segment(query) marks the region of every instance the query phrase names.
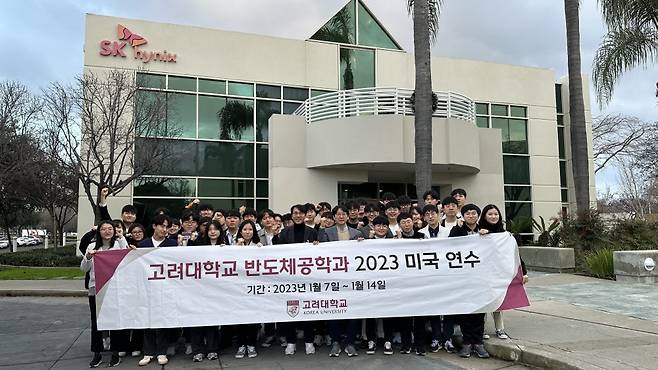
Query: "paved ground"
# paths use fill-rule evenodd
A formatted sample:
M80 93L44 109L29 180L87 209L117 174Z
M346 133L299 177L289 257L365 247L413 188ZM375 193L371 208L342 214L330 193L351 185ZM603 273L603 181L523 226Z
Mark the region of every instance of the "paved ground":
M87 369L90 358L89 345L89 310L86 298L34 297L1 297L0 305L0 369ZM363 353L359 357L349 358L342 356L337 359L328 358L327 347L323 347L315 356L307 356L301 353L291 357L284 356L280 348L261 350L258 358L237 360L233 358L233 350L228 350L220 357L220 361L192 363L189 356L176 355L166 369L221 369L225 368L258 369L311 369L315 368L334 369L359 368L364 369L380 369L384 367L416 369L529 369L526 367L497 359L482 360L474 358L465 360L446 353L424 357L395 354L391 357L380 354L368 356ZM137 358L127 358L118 368L137 368ZM109 354L105 355L105 362L109 361ZM160 368L153 364L146 368Z

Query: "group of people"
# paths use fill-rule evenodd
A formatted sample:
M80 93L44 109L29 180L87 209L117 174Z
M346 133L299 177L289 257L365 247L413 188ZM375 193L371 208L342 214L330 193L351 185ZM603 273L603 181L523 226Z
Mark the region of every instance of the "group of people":
M319 243L332 241L389 238L419 239L457 237L461 236L504 232L500 209L491 203L482 208L467 202L467 192L462 189L454 189L450 195L442 200L434 189L423 194L424 207L419 207L408 197L385 192L380 202L351 201L333 207L327 202L292 205L289 213L281 215L267 208L257 212L253 209L242 207L238 210L219 210L195 200L184 209L180 218L171 217L168 209L157 209L148 227L137 223L137 209L132 205L123 206L120 219L111 219L107 209L108 188L103 188L99 208L101 221L82 237L79 249L82 253L81 270L86 272L85 286L88 290L92 331L91 336L92 368L100 365L103 359L101 353L104 349L112 351L110 366L117 366L126 355L142 356L138 363L142 367L155 360L165 366L179 347L196 362L218 359L219 349L237 345L236 358L257 357L257 344L266 349L278 342L284 349L285 355L295 355L298 338L303 338L305 354L312 355L320 345L328 345L331 358L344 353L349 357L358 355L358 347L370 355L382 347L384 355L393 355L393 343L400 343L399 352L404 355L413 352L419 355L442 350L464 357L474 354L481 358L490 357L482 343L490 336L484 332L485 314L450 315L423 317L405 317L271 323L167 329L120 330L103 333L97 329L93 257L97 251L126 248L150 248L190 246L254 245L263 246L294 243ZM507 339L501 312L493 312L496 337ZM527 280L525 266L522 262L524 284ZM461 336L455 336L455 327L460 327Z

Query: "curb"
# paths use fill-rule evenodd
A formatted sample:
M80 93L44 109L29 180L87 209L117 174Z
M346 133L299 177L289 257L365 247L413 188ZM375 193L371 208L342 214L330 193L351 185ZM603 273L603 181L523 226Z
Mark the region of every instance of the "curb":
M27 296L32 297L84 297L88 296L88 290L64 290L42 289L0 289L0 296L9 297L23 297Z
M485 347L492 357L504 360L516 362L545 369L568 370L580 370L601 369L601 368L585 362L574 359L570 359L565 356L566 353L560 353L547 351L537 348L533 348L517 343L513 340L509 340L505 344L498 342L493 343L490 341L485 342Z

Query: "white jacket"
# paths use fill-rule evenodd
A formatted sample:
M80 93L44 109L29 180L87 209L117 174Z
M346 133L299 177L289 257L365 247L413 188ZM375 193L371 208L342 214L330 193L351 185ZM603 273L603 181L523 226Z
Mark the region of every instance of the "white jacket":
M88 259L87 257L87 253L94 250L96 243L95 241L88 246L86 251L81 261L80 266L81 271L85 272L89 272L90 277L89 282L89 287L88 296L96 296L95 283L95 277L93 265L93 256ZM127 249L127 242L125 238L121 238L116 240L113 246L109 247L109 248L103 245L97 250L102 250Z

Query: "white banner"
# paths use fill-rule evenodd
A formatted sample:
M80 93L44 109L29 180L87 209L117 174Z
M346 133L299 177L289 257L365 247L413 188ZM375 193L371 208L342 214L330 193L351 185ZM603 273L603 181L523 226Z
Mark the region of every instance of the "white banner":
M168 247L98 252L94 258L96 277L98 330L207 326L251 323L383 317L416 316L486 312L528 306L528 301L521 282L522 278L516 241L508 232L484 236L476 235L460 238L415 240L397 239L331 242L314 245L308 243L257 247L231 246Z

